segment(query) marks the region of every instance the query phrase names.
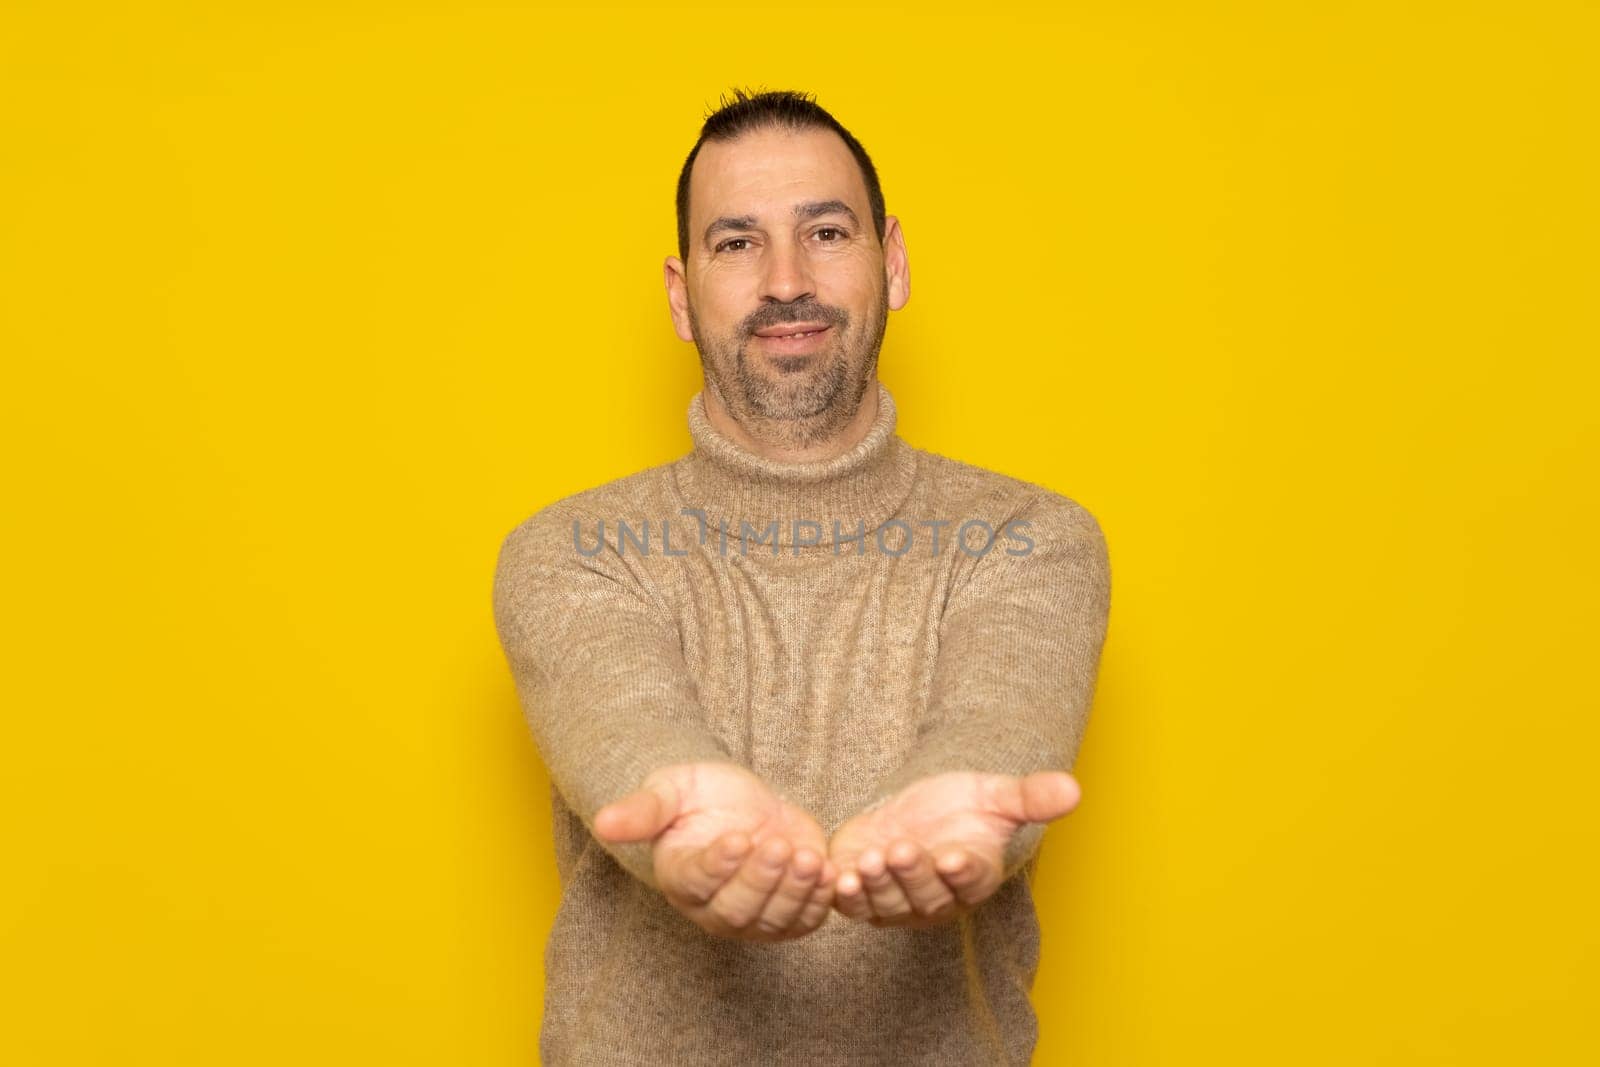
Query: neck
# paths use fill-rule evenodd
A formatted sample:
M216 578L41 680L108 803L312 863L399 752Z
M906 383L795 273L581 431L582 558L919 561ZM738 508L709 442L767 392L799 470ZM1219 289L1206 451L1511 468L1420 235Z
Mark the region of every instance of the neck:
M706 389L689 401L688 422L695 449L675 466L676 484L686 506L701 510L713 528L725 521L732 536L738 537L742 521L759 531L776 521L778 545L806 545L816 528L795 531L796 520L819 524L825 543L833 537L833 521L838 519L847 535L861 523L869 536L907 500L917 463L915 452L894 432L897 420L893 399L881 382L873 379L861 407L873 414L862 432L836 438L824 458L796 461L775 458L714 423Z
M861 399L853 416L839 428L815 437L819 427L826 424L827 413L809 420L794 422L750 418L742 422L732 414L714 383L707 381L702 392L705 419L718 433L747 451L778 463L799 464L826 461L851 450L865 438L878 418L878 381L875 374L865 382Z

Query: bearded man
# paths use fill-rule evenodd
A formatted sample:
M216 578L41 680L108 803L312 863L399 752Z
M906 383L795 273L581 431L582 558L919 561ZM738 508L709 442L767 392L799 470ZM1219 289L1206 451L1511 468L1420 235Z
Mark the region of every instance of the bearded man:
M899 219L887 215L875 167L857 139L804 93L739 93L706 121L678 181L678 253L663 264L673 328L698 349L705 385L688 403L689 455L547 504L508 534L493 583L495 622L534 739L550 771L561 903L548 945L541 1051L545 1063L578 1065L830 1063L1027 1064L1038 1037L1030 993L1041 947L1031 888L1042 831L1080 799L1071 768L1085 732L1109 617L1110 571L1103 532L1089 510L1056 491L911 446L896 433L896 404L876 372L888 315L910 298L908 255Z

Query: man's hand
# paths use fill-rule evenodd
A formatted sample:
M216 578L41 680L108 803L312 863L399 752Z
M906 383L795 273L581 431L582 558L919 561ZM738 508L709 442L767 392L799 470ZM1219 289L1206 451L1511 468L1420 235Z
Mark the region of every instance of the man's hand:
M831 837L828 854L839 870L834 905L844 916L879 926L929 927L974 909L1000 887L1003 851L1013 832L1025 823L1053 821L1075 809L1082 792L1071 774L1046 771L1019 777L971 772L950 772L921 779L889 798L887 802L842 824Z
M600 809L595 818L595 833L612 842L652 841L653 871L657 884L670 904L705 930L717 936L750 941L781 941L800 937L815 930L829 917L837 866L828 859L827 839L814 817L776 795L758 775L732 763L706 762L665 767L647 776L640 789Z

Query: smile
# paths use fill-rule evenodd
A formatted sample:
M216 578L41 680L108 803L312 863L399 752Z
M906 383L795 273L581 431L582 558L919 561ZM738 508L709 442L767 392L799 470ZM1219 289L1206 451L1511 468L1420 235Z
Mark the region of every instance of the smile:
M820 327L813 327L783 334L762 335L758 333L753 339L769 351L781 354L794 354L807 353L818 349L824 344L831 329L831 324Z

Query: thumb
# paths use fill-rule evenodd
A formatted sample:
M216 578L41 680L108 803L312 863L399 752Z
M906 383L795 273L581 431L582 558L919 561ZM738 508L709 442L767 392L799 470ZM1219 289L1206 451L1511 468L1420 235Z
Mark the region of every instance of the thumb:
M1039 771L1021 777L998 776L993 783L990 810L1016 823L1046 822L1062 817L1076 808L1081 797L1081 788L1072 774L1056 771Z
M670 782L663 780L639 789L603 807L596 813L594 821L596 834L612 843L626 843L652 840L673 823L679 814L681 799L677 790Z

